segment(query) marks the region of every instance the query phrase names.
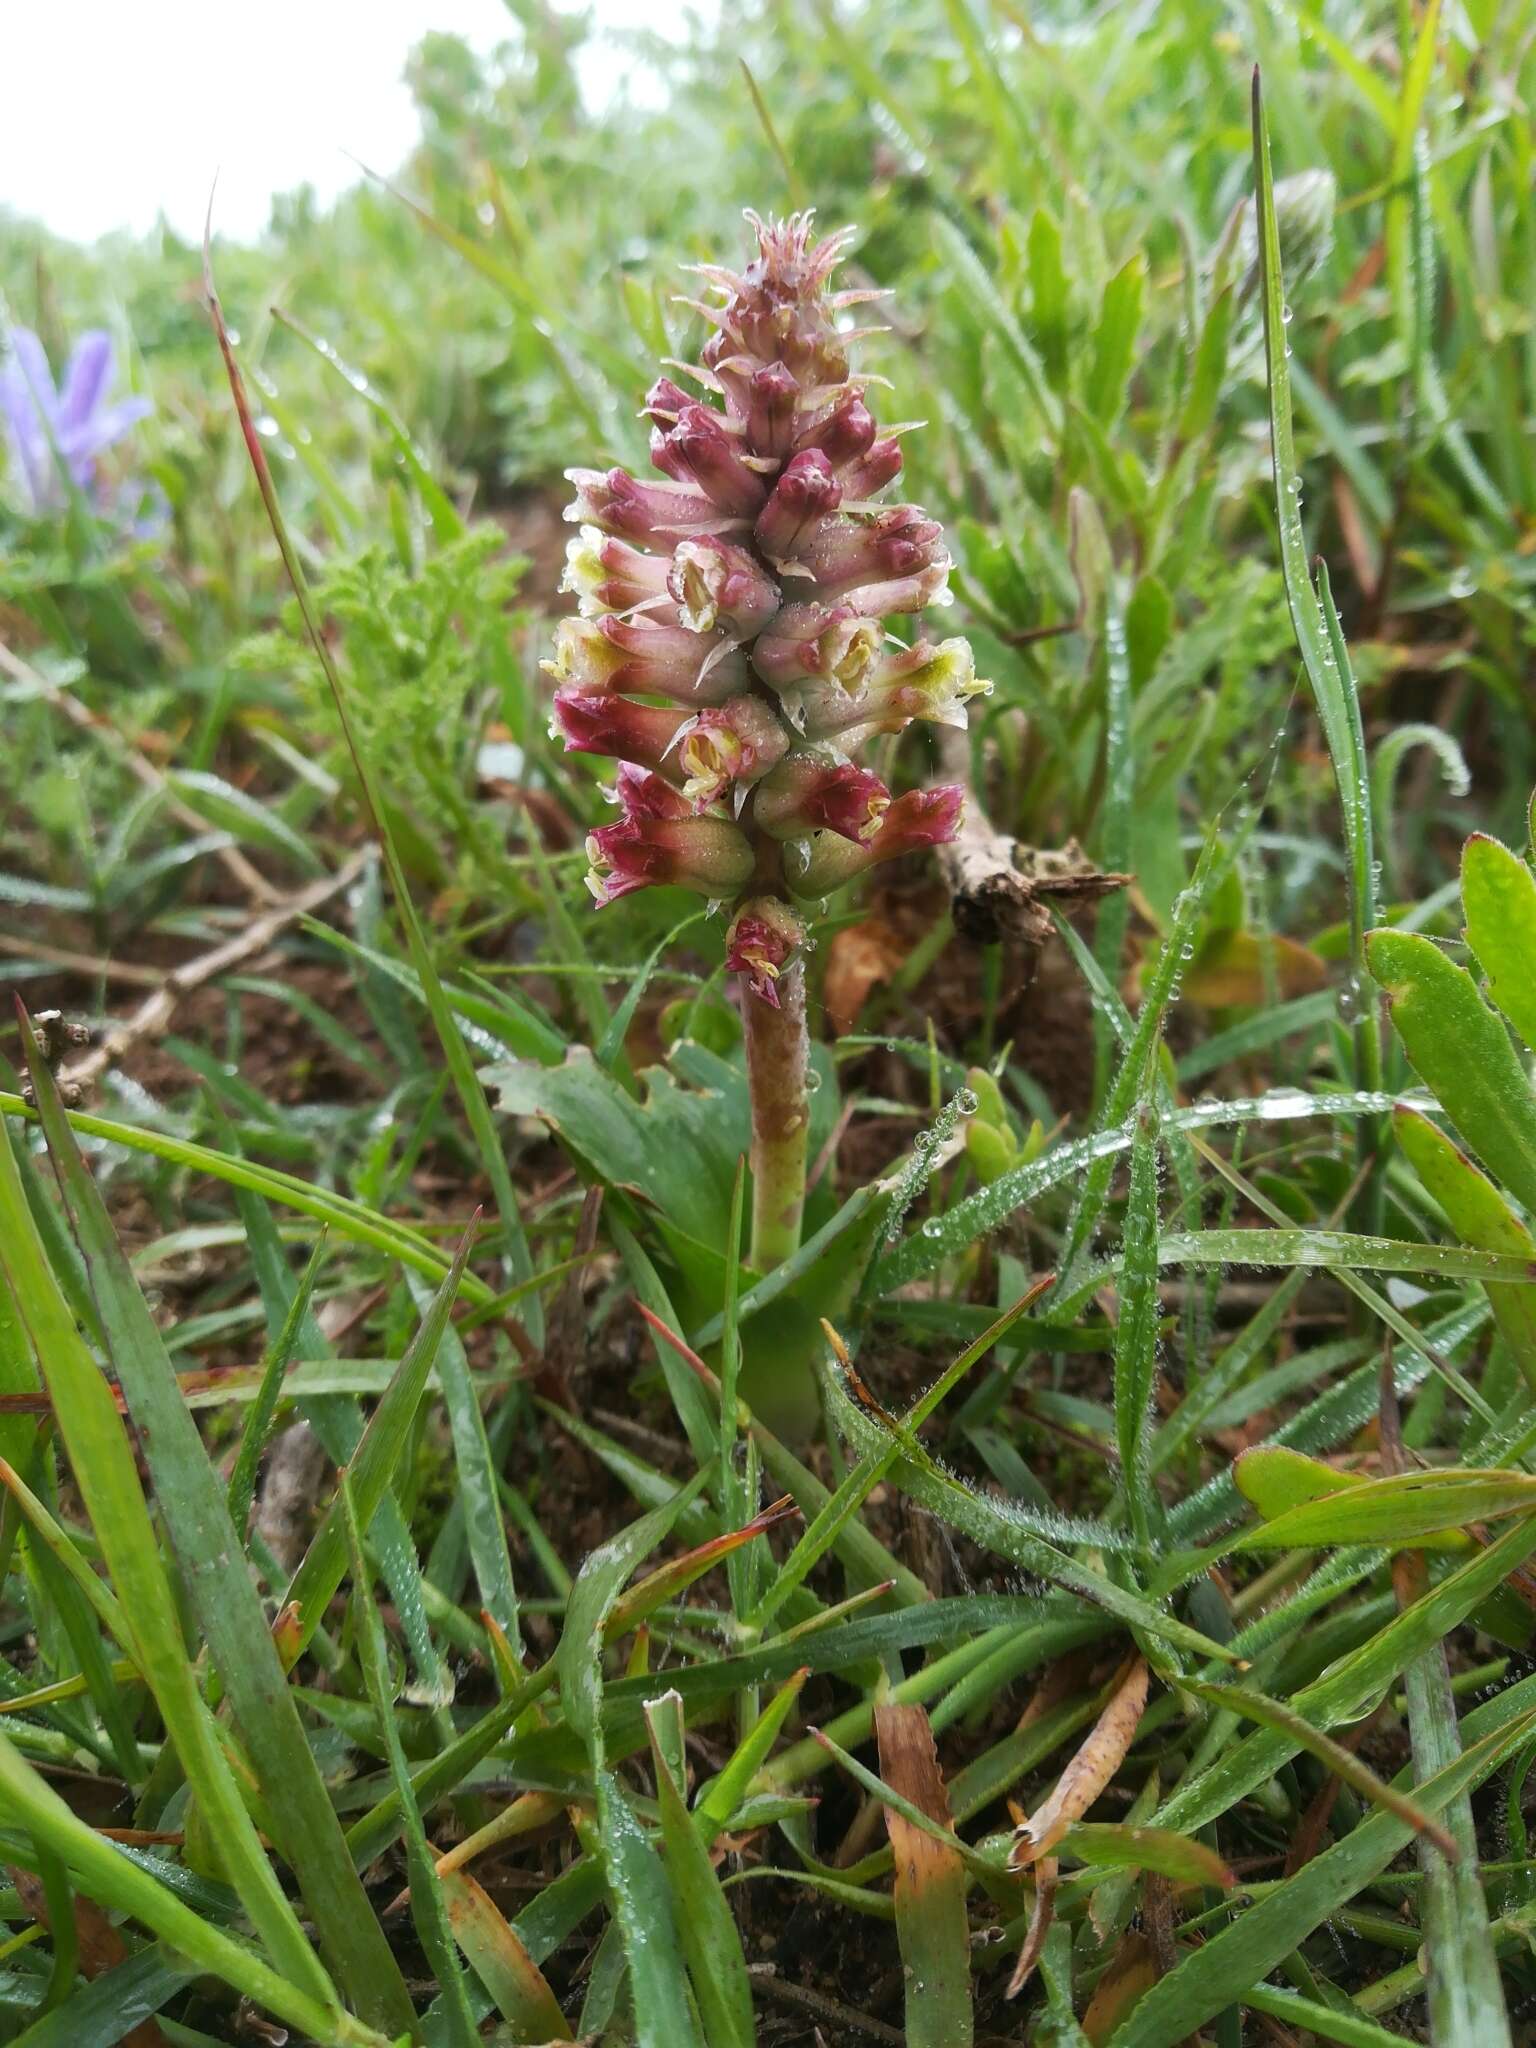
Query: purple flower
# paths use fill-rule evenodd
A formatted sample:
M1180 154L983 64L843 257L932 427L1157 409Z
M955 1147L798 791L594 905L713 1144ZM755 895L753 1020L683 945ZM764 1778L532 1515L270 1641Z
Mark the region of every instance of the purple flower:
M56 386L40 339L29 329L13 328L7 336L9 359L0 366L0 407L15 470L33 514L60 513L69 503L71 485L101 503L97 459L152 409L147 398L132 396L114 401L108 396L115 376L115 350L109 333L93 329L81 337L68 361L61 386Z

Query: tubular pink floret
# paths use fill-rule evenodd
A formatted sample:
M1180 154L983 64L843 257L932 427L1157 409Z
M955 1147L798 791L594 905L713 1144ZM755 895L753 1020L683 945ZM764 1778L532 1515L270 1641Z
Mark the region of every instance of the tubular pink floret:
M942 785L932 789L908 791L892 803L875 833L859 844L829 832L795 842L785 865L789 887L801 897L817 897L841 886L872 865L918 850L947 843L955 837L963 811L964 791L961 785Z
M780 1007L777 981L804 943L805 933L800 918L780 900L759 896L744 903L731 924L726 943L726 966L744 976L751 994L776 1009Z
M790 840L826 829L861 845L874 836L891 805L891 792L875 772L839 756L827 748L798 745L757 785L753 814L756 824L775 839Z
M816 239L809 213L767 223L750 214L757 252L741 270L701 265L698 310L711 329L697 366L675 363L652 384L643 402L659 481L616 470L574 469L565 587L577 595L581 615L561 622L547 669L555 679L554 728L572 751L611 754L619 763L612 792L622 816L590 835L591 889L602 903L657 881L675 881L727 899L749 888L728 933L728 961L766 1017L787 990L785 1017L804 1017L803 928L786 892L820 895L879 861L952 836L962 800L958 788L892 794L878 775L849 756L866 739L923 719L964 725L968 698L983 690L965 641L892 640L885 623L947 601L948 556L941 527L914 505L871 503L901 475L900 426L881 430L868 401L873 379L850 374L843 308L877 294L828 290L852 231Z
M586 884L600 905L640 887L665 884L682 885L710 896L731 894L742 886L752 873L753 855L747 836L727 820L710 817L668 819L628 817L589 833L585 846L591 867Z

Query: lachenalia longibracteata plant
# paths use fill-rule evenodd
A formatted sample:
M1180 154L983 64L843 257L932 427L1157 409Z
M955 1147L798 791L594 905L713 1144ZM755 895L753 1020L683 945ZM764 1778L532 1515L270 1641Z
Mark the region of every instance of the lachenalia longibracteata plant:
M645 397L657 480L577 468L565 586L579 597L580 614L560 622L553 660L555 732L570 750L615 757L618 818L589 835L589 888L600 905L647 884L680 883L728 905L727 966L739 977L752 1113L753 1265L765 1271L799 1244L807 1165L809 1052L805 992L805 908L875 863L954 837L964 798L959 785L893 792L857 755L868 742L921 718L964 727L968 698L985 691L964 638L897 637L887 623L947 602L950 560L941 527L914 504L882 502L903 469L898 428L881 431L866 401L871 381L850 370L848 309L881 294L830 288L852 230L814 240L809 213L768 224L749 214L757 251L743 272L705 265L699 272L718 303L697 306L713 330L697 365L671 363L695 392L662 374Z

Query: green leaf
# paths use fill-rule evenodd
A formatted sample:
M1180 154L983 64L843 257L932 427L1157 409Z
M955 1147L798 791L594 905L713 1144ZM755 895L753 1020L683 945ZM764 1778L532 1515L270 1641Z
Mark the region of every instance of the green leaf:
M678 1910L678 1934L709 2048L756 2048L750 1984L739 1933L699 1829L688 1810L678 1763L683 1754L683 1701L674 1690L649 1703L646 1709L668 1879Z
M1438 1203L1455 1233L1468 1245L1520 1259L1536 1274L1536 1240L1492 1183L1423 1114L1402 1105L1394 1113L1394 1129L1399 1144L1429 1194ZM1536 1290L1526 1285L1485 1282L1488 1299L1500 1331L1530 1385L1536 1390Z
M1391 1812L1378 1811L1193 1951L1145 1993L1112 2037L1112 2048L1172 2048L1200 2028L1232 2000L1234 1986L1262 1979L1354 1894L1373 1879L1412 1839L1412 1826ZM1437 1813L1459 1794L1487 1780L1536 1719L1536 1710L1513 1718L1416 1788L1416 1801L1426 1812Z
M1319 587L1313 585L1301 515L1301 476L1294 449L1284 293L1268 135L1258 74L1254 71L1252 112L1256 210L1274 485L1282 571L1293 626L1333 766L1348 862L1352 970L1361 985L1355 997L1363 1012L1356 1026L1357 1082L1365 1088L1379 1086L1379 1043L1365 992L1365 932L1375 920L1375 876L1369 779L1358 693L1329 589L1326 567L1319 564Z
M128 1440L106 1381L88 1352L46 1262L23 1195L7 1135L0 1126L0 1268L52 1399L54 1415L130 1631L132 1654L154 1693L172 1741L208 1824L218 1837L223 1863L276 1962L311 2006L327 2012L337 2009L333 1989L266 1857L197 1684ZM69 1860L51 1829L47 1838Z
M1527 1211L1536 1211L1536 1106L1529 1081L1513 1049L1505 1023L1482 1000L1470 974L1419 934L1383 929L1371 933L1368 946L1372 974L1388 993L1392 1020L1415 1069L1436 1096L1474 1153L1510 1190Z
M1237 1883L1234 1876L1213 1849L1189 1836L1165 1829L1132 1824L1078 1822L1068 1829L1059 1846L1062 1857L1073 1858L1093 1868L1154 1871L1182 1884L1228 1887Z
M1150 1479L1151 1416L1156 1373L1160 1305L1158 1293L1158 1146L1155 1105L1147 1092L1138 1105L1131 1152L1130 1179L1122 1238L1119 1289L1120 1307L1114 1347L1114 1415L1122 1485L1132 1530L1141 1551L1150 1550L1154 1529L1161 1525L1161 1506ZM1148 1092L1156 1072L1154 1051L1146 1068Z
M221 1483L185 1402L159 1328L136 1283L65 1116L51 1072L31 1043L28 1064L66 1216L80 1248L109 1355L140 1438L191 1605L233 1710L263 1798L320 1933L321 1942L358 2010L383 2027L407 2025L411 2009L403 1978L347 1855L344 1838L303 1728Z
M473 1225L460 1242L453 1266L430 1304L417 1331L366 1426L348 1469L352 1493L362 1529L369 1532L405 1449L458 1287L473 1235ZM307 1645L347 1571L347 1550L343 1501L338 1492L285 1591L283 1606L293 1610L293 1623L284 1636L284 1654L290 1669Z
M1536 1512L1536 1477L1523 1473L1436 1468L1359 1481L1326 1498L1302 1503L1237 1539L1238 1550L1299 1548L1317 1545L1374 1544L1395 1548L1418 1545L1425 1536L1462 1528L1468 1523Z
M1536 880L1527 864L1499 842L1481 833L1469 837L1463 851L1461 878L1467 938L1486 976L1493 999L1530 1051L1536 1052Z
M84 1895L151 1928L175 1955L186 1958L199 1972L217 1976L273 2014L319 2039L364 2048L385 2048L385 2038L341 2012L332 2002L321 1999L219 1928L80 1819L18 1752L9 1737L0 1729L0 1797L10 1824L24 1827L62 1858Z
M604 1625L627 1579L702 1489L705 1474L699 1474L663 1505L619 1533L586 1559L570 1596L556 1661L566 1718L586 1748L594 1774L598 1820L613 1912L628 1960L639 2048L703 2048L686 1994L684 1964L674 1903L662 1863L607 1763L601 1715Z
M270 807L211 773L176 769L168 779L169 785L187 808L240 841L283 856L307 874L320 873L320 863L310 843Z
M1090 342L1089 362L1082 399L1089 412L1106 426L1112 425L1124 404L1126 388L1135 358L1146 269L1145 258L1139 251L1112 277L1105 290L1098 321Z

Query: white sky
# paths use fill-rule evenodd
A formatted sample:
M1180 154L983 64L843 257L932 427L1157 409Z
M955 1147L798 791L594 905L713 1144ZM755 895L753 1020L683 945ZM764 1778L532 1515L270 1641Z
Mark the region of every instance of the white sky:
M80 0L0 0L0 205L82 241L119 228L146 231L162 210L179 233L200 236L212 179L218 173L215 227L235 237L252 238L266 225L271 195L309 181L326 201L359 176L345 152L384 172L396 168L415 142L418 123L402 74L409 49L431 29L460 34L480 50L515 36L518 26L502 0ZM592 10L603 31L658 25L651 0L597 0ZM611 46L586 51L580 63L587 93L612 91L624 65Z

